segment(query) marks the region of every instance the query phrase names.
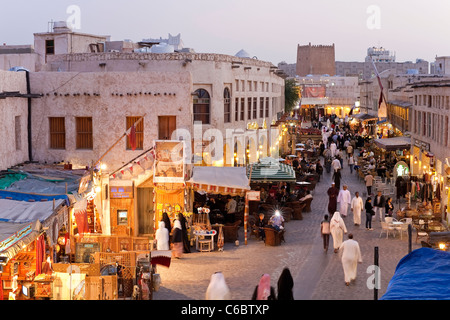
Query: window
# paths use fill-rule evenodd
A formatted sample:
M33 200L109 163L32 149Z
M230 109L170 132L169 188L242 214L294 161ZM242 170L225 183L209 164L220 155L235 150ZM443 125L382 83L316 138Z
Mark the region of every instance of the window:
M252 91L252 81L248 81L248 91Z
M210 122L210 96L208 92L203 89L199 89L195 91L196 95L195 97L194 95L193 105L194 121L199 121L203 123L204 124L209 124Z
M248 114L247 120L253 119L252 118L252 98L248 98L247 101L247 116Z
M265 117L268 118L269 116L269 97L266 97L265 100Z
M176 116L158 116L158 139L163 140L171 140L173 132L176 130Z
M264 97L260 97L260 118L264 118Z
M427 119L428 125L427 123L428 128L427 135L429 137L431 137L432 126L431 128L432 122L431 113L427 113Z
M136 150L143 150L143 146L144 128L144 121L143 119L136 125L135 129L136 137ZM137 116L135 117L126 117L126 131L141 118ZM127 137L126 150L132 150L132 148L130 144L129 140Z
M449 131L448 116L445 116L445 129L444 138L445 146L448 146L448 135Z
M53 39L51 40L46 40L45 43L45 51L47 55L51 55L55 54L55 48L54 41Z
M235 98L235 121L239 121L239 98Z
M235 91L239 91L239 80L235 80Z
M77 117L76 120L76 149L85 149L92 150L93 148L93 134L92 117Z
M50 145L50 149L65 149L65 118L63 117L50 117L49 120L49 125Z
M253 119L256 119L257 117L257 98L255 98L257 97L253 98Z
M240 111L240 120L243 121L245 120L245 98L241 98Z
M225 88L224 91L224 123L230 123L231 121L231 101L230 92L228 88Z
M16 150L21 150L21 116L15 116L15 140Z

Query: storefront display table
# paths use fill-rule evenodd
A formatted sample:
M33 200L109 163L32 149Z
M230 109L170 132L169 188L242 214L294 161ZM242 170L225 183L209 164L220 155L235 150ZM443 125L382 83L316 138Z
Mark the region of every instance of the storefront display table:
M214 237L217 233L215 229L210 231L195 231L194 233L196 245L196 250L201 252L206 251L213 251L214 249Z

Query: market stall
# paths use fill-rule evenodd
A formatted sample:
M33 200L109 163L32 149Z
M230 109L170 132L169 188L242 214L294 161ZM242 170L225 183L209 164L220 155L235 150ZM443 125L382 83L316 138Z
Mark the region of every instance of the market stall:
M246 196L246 192L250 190L249 181L246 174L246 168L242 167L193 167L191 178L187 182L186 180L187 187L196 192L207 193L209 194L244 197ZM208 226L201 223L194 226L194 230L197 232L204 228L208 229ZM248 211L244 212L244 229L246 233L246 223L248 215Z
M0 299L12 299L16 300L40 298L51 298L52 277L49 265L59 257L64 250L60 243L61 233L69 223L68 210L65 199L61 199L50 201L34 201L14 200L9 197L6 199L0 199L0 205L1 209L0 215ZM27 194L19 194L23 198Z

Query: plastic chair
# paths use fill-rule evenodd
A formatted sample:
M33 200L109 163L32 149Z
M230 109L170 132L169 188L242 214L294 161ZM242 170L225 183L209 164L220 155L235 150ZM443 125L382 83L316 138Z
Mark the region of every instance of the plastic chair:
M386 222L381 222L382 231L381 229L380 236L379 236L380 238L383 232L387 233L386 234L386 238L388 238L391 231L395 231L395 228L388 226L390 225Z

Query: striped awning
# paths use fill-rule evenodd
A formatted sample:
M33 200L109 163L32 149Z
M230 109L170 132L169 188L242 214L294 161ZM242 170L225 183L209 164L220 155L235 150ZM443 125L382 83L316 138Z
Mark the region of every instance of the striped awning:
M278 182L296 182L296 177L295 172L292 166L268 159L261 159L259 163L250 164L247 169L247 173L252 183L261 182L259 183Z
M195 191L201 191L209 193L235 195L243 196L250 188L245 167L219 167L199 166L197 167L193 167L193 173L191 179L185 183Z

